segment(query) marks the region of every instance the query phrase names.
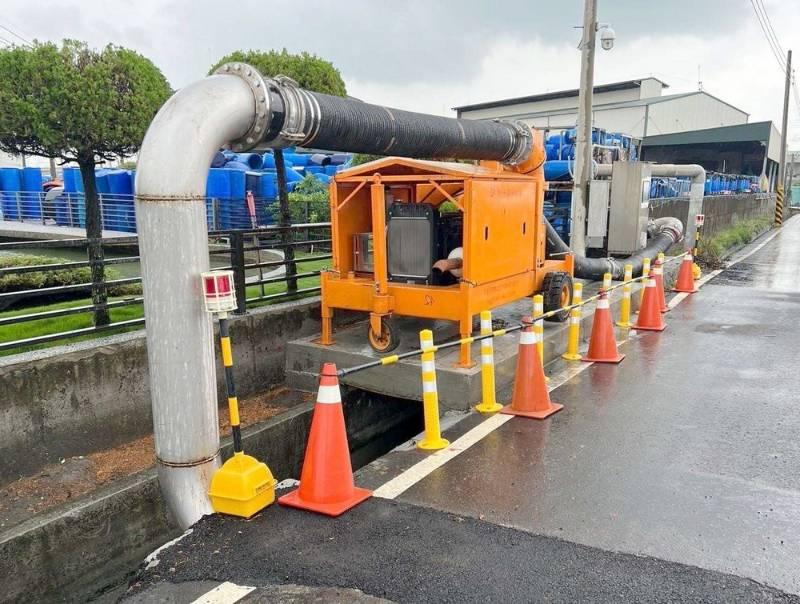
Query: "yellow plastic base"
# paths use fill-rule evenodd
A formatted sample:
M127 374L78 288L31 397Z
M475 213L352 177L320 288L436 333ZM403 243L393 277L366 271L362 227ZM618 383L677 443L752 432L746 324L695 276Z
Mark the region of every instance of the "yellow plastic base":
M561 355L563 359L568 360L574 361L578 361L582 359L582 355L580 354L571 354L565 353Z
M616 325L621 328L630 329L633 325L633 324L629 322L626 323L619 321L617 323L616 321Z
M233 455L213 476L209 491L212 507L216 512L240 517L249 518L275 501L275 486L277 482L267 466L253 457L240 452Z
M417 443L417 448L424 450L439 450L445 448L450 444L448 440L443 438L427 440L429 439L423 439Z
M490 404L489 405L482 403L475 406L475 410L481 413L494 413L500 410L503 406L498 403Z
M697 263L693 263L692 265L693 279L696 280L700 279L702 275L702 271L698 264Z

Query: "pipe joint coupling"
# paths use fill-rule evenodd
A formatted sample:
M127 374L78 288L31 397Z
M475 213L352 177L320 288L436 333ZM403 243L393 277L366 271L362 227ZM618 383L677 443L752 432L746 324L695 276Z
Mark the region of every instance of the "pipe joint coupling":
M508 124L516 135L512 138L513 146L503 163L510 165L517 165L525 161L529 156L531 152L533 142L533 138L531 128L523 122L519 121L504 121L503 123Z
M240 138L230 143L231 150L238 152L247 151L257 146L267 132L271 119L272 110L267 82L257 69L244 63L234 62L224 64L215 71L216 74L237 76L248 84L253 94L254 102L254 117L253 122L247 132Z
M277 136L269 142L271 148L283 148L291 146L301 146L315 138L319 130L321 121L321 113L318 101L304 89L300 88L297 82L287 76L277 75L272 82L274 89L280 96L284 106L285 117L282 128Z

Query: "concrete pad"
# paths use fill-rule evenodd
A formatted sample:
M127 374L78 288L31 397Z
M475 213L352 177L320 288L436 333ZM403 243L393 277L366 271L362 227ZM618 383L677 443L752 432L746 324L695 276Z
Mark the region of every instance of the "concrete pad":
M312 392L317 389L319 369L324 362L334 362L340 369L376 360L382 356L375 353L368 344L366 334L367 322L360 323L334 330L334 345L322 346L315 341L319 336L306 337L289 342L286 349L286 383L292 388ZM481 397L481 375L479 363L468 369L458 368L459 348L455 347L436 353L437 377L440 404L443 409L466 410L478 403ZM411 358L386 367L379 367L352 374L342 379L344 384L371 392L417 401L421 400L420 362L418 358ZM429 321L411 318L397 318L402 341L395 353L402 353L418 348L419 330L428 328L434 332L434 342L439 343L458 339L457 324L446 321ZM496 387L499 392L513 383L516 364L519 334L514 333L495 338L494 345ZM544 351L546 365L560 357L567 347L567 323L545 322ZM509 325L518 324L522 316L532 313L531 300L522 299L493 310L493 320L500 320ZM581 342L588 342L595 304L584 305L581 326ZM623 291L619 287L610 295L612 315L617 319ZM668 264L665 272L666 284L672 284L680 263L676 261ZM584 298L591 297L599 291L600 282L584 282ZM633 285L632 308L638 309L639 283ZM472 361L479 361L479 343L472 345ZM618 337L622 337L627 330L618 329Z

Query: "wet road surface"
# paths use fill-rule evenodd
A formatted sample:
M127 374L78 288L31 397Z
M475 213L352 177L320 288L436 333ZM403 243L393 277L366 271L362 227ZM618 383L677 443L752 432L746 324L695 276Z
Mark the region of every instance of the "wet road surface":
M628 357L618 366L592 365L550 393L565 409L544 422L513 417L414 484L394 500L374 498L336 520L273 506L249 522L219 517L205 518L185 539L161 553L159 565L141 573L131 594L139 599L169 590L169 585L208 580L255 586L290 584L359 589L366 595L402 602L663 601L799 601L800 575L800 422L797 367L800 333L800 220L794 218L771 242L719 275L668 313L666 332L631 336L621 349ZM425 457L406 447L378 460L358 473L358 483L376 487ZM452 442L481 421L474 414L445 432Z

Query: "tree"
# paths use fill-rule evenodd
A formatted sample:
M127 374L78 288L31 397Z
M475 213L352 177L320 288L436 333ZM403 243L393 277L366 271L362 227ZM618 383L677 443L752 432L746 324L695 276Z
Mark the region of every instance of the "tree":
M273 77L279 75L285 75L296 81L300 87L313 91L338 96L346 96L346 88L339 71L328 61L309 53L290 54L285 48L281 51L235 51L222 58L209 70L209 74L213 73L222 65L229 62L243 62L256 68L264 77ZM284 160L282 150L276 149L274 154L276 166L280 214L279 224L283 227L288 227L292 221L291 213L284 174ZM287 291L291 293L297 290L297 280L293 277L297 273L292 242L292 232L287 228L281 230L281 237L286 265Z
M67 162L77 162L81 172L86 202L86 233L94 286L92 292L93 304L102 306L95 313L95 324L108 324L104 282L101 215L95 178L95 164L132 154L138 150L147 128L159 108L172 92L162 72L151 61L131 50L110 45L98 51L79 41L65 39L60 47L52 43L37 43L23 47L11 46L0 51L0 150L16 155L21 154L57 158Z
M346 96L346 88L339 71L332 63L307 52L292 54L285 49L279 52L274 50L266 51L235 51L223 57L209 70L209 75L222 65L229 62L243 62L256 68L264 77L273 77L279 75L284 75L293 79L303 88L313 91L338 96Z

